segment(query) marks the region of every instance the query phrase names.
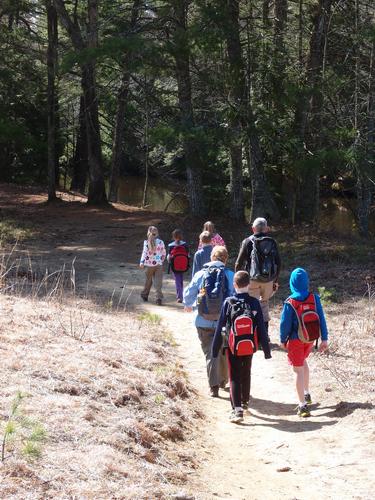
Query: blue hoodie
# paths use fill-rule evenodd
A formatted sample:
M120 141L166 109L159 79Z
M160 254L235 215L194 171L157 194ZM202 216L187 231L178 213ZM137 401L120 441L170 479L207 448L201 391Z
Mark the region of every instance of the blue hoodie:
M285 302L282 313L280 325L280 339L281 343L285 343L287 340L298 339L298 319L291 305ZM292 294L288 297L300 301L304 301L310 293L309 290L309 278L307 272L301 268L296 268L291 274L289 283ZM317 294L314 294L318 314L320 319L321 337L323 341L327 341L328 337L328 334L326 322L320 298Z

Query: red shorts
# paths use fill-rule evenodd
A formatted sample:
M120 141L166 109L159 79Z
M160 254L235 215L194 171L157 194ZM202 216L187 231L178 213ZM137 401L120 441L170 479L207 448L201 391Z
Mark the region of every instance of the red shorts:
M313 348L313 343L304 343L298 339L293 339L288 341L287 345L288 353L288 363L293 366L299 367L304 365L304 362L311 352Z

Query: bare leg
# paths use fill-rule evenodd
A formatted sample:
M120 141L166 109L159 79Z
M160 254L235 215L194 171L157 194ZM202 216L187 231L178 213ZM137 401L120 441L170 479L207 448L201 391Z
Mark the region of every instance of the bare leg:
M305 359L303 367L304 381L304 390L309 393L309 366L307 362Z
M300 404L303 405L305 404L304 391L304 366L293 366L293 371L295 372L296 376L295 380L296 388Z

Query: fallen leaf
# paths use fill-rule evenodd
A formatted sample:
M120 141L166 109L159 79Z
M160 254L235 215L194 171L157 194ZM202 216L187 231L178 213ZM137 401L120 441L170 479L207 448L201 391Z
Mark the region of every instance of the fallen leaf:
M287 466L279 468L278 467L277 472L287 472L291 470L291 467Z

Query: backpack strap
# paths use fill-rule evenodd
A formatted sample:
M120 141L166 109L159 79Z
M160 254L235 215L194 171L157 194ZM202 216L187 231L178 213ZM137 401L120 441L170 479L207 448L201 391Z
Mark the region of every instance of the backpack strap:
M299 302L294 299L289 298L287 299L286 299L284 303L287 304L289 304L292 308L296 316L298 323L298 328L301 328L301 323L299 315L297 311L297 307L296 302ZM289 339L289 335L288 338L286 339L286 343Z

